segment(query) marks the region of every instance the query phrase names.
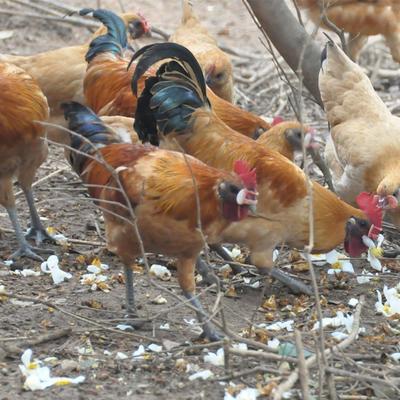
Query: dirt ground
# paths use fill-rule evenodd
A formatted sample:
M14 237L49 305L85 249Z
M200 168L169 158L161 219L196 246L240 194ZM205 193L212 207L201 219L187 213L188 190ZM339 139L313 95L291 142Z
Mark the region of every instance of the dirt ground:
M167 282L156 281L163 289L150 284L139 259L135 275L135 294L140 316L148 321L141 329L124 331L117 328L118 324L130 324L125 318L123 272L120 260L105 250L102 216L88 197L84 188L65 160L61 148L50 144L50 156L39 170L35 187L36 204L43 222L73 241L59 246L47 245L58 256L61 268L72 274L72 278L56 286L48 275L22 277L17 271L25 267L40 272L40 262L20 260L10 266L0 263L0 283L11 296L0 296L0 399L109 399L118 397L133 399L223 399L226 388L236 395L242 387L258 388L265 397L274 385L281 382L296 365L288 362L265 361L255 357L230 355L229 367L215 366L205 362L203 358L209 351L215 352L223 344L213 347L198 339L198 333L190 322L194 317L193 312L182 304L173 261L157 255L149 255L150 262L169 266L173 277ZM353 260L356 275L344 274L337 278L327 274L328 266L317 266L317 280L322 296L321 304L324 317L333 317L339 311L355 313L348 300L365 295L365 304L362 309L361 324L365 331L345 352L336 354L331 365L341 370L377 377L400 375L400 368L389 355L400 351L398 319L377 315L375 310L376 290L395 286L399 281L396 271L400 268L396 260L384 260L383 264L391 268L389 273L377 274L368 284L359 284L356 279L362 268L371 271L368 261ZM240 0L195 1L195 10L222 45L245 55L233 57L237 79L237 100L242 106L269 117L277 114L293 118L288 99L289 87L281 82L268 54L259 40L259 33ZM224 296L221 301L227 325L233 332L264 343L276 337L283 343L294 343L293 332L253 328L258 324L294 319L294 326L301 331L306 349L315 354L313 327L317 315L314 300L306 296L295 296L278 282L267 279L257 288L258 276L251 272L245 278L220 273L224 290L232 295L231 286L235 287L235 297ZM12 37L0 41L0 53L31 54L63 46L81 43L91 35L88 30L67 24L19 16L0 15L1 30L12 30ZM21 351L32 347L34 357L51 367L52 376L85 376L85 382L78 385L54 386L38 393L22 389L24 380L19 369ZM342 399L369 399L400 398L389 386L384 387L379 383L336 374L336 384ZM143 0L132 9L141 11L155 27L171 33L180 21L180 0L153 1ZM399 78L375 73L372 81L386 103L396 112L399 99ZM81 284L81 277L90 263L97 258L109 266L105 290L91 290L90 285ZM363 65L371 74L379 68L377 62L387 70L397 68L380 44L367 49L361 59ZM0 245L0 260L4 261L18 246L5 211L0 209L0 226L3 230ZM309 284L309 272L300 270L305 266L295 253L283 250L278 261L285 266L285 270ZM305 104L305 119L325 136L327 131L323 112L307 98ZM199 284L202 303L211 311L218 297L215 290ZM25 227L29 218L24 196L17 192L17 203L20 220ZM143 358L133 358L132 354L142 344L146 349L149 344L163 345L160 353L148 351ZM189 380L189 375L209 368L215 376L206 380ZM65 0L63 4L79 7L96 7L97 1ZM43 335L66 330L60 338L43 342ZM119 2L102 0L100 5L120 11ZM257 366L265 369L235 378L235 374L244 372ZM330 333L337 328L326 328L327 344L335 343ZM318 387L315 368L311 373L313 391ZM213 266L225 264L216 255L212 255ZM300 398L297 386L286 398ZM157 296L164 297L166 304L154 304ZM271 80L256 73L269 70ZM280 348L281 354L288 356L294 355ZM128 11L131 5L125 0L123 4Z

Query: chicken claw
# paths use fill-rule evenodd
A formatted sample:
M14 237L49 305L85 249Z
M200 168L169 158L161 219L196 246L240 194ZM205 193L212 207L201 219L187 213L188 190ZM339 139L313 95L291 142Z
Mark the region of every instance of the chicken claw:
M21 245L20 248L9 257L10 260L14 260L19 258L26 257L34 260L43 262L44 261L42 257L41 257L37 254L36 253L54 254L51 250L47 250L34 247L33 247L26 243Z
M218 278L212 271L210 267L199 257L198 257L196 261L196 268L197 272L201 275L203 281L206 285L210 286L213 284L220 285L220 282Z
M25 235L26 240L27 239L34 239L36 244L37 245L41 244L44 241L49 242L47 243L56 244L57 243L55 239L48 234L46 230L42 228L30 227L28 231Z
M219 335L215 329L209 321L207 316L199 300L193 293L187 292L183 292L185 297L190 300L190 303L196 308L196 312L198 320L202 325L203 331L200 337L203 338L207 338L210 342L218 341L222 339L221 335Z

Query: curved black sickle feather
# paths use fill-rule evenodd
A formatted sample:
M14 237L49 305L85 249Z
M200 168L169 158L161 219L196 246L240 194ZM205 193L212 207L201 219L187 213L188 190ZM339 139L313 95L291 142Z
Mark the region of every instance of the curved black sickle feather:
M159 61L166 59L174 59L182 62L186 62L191 68L196 77L203 96L206 97L206 84L202 69L193 54L184 46L174 43L157 43L142 47L133 56L128 66L128 69L131 63L141 57L135 69L132 80L132 90L135 96L137 96L137 83L141 76L153 65Z

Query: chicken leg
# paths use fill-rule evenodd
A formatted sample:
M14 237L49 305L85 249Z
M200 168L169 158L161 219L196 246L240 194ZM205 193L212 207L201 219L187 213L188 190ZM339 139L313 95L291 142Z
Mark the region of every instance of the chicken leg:
M126 305L128 316L136 317L136 314L134 297L133 278L133 272L132 270L129 266L125 265L124 268L125 281L126 299Z
M14 229L18 243L19 243L19 249L15 252L8 258L12 259L16 259L22 257L27 257L37 261L43 261L43 258L35 253L45 253L49 254L49 250L42 249L30 246L26 240L18 220L17 213L15 207L7 207L6 209L8 213L9 217Z
M34 203L33 193L31 188L23 188L23 191L26 198L29 209L31 220L31 226L28 231L28 233L24 236L28 239L34 239L37 246L45 240L56 245L56 241L48 234L46 230L42 224ZM51 250L47 250L48 254L54 253Z
M221 339L221 336L217 333L215 329L209 321L207 315L202 306L199 300L195 295L195 283L194 276L195 264L195 260L189 259L179 259L177 265L178 278L179 284L182 289L184 295L196 309L196 313L198 321L202 324L203 332L201 336L206 338L211 341L217 341Z
M308 295L312 295L313 293L312 289L308 286L284 273L284 272L274 267L270 269L268 268L258 268L259 273L263 275L269 275L275 279L279 281L289 288L292 292L296 294L303 293ZM221 257L228 261L233 261L227 252L219 245L215 246L210 246L210 248L216 251ZM234 270L232 265L232 269Z

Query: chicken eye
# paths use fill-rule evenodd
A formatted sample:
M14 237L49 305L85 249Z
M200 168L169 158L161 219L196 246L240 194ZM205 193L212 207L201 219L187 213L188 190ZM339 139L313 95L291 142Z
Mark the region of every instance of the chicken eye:
M400 189L398 189L394 191L392 195L395 197L399 197L400 193Z
M238 187L234 185L230 185L229 187L229 191L235 195L237 195L239 193L239 189Z
M367 228L368 226L368 225L367 221L363 220L360 220L359 223L360 227L363 228Z
M216 74L214 78L217 80L222 80L224 76L224 73L222 72L220 72Z

